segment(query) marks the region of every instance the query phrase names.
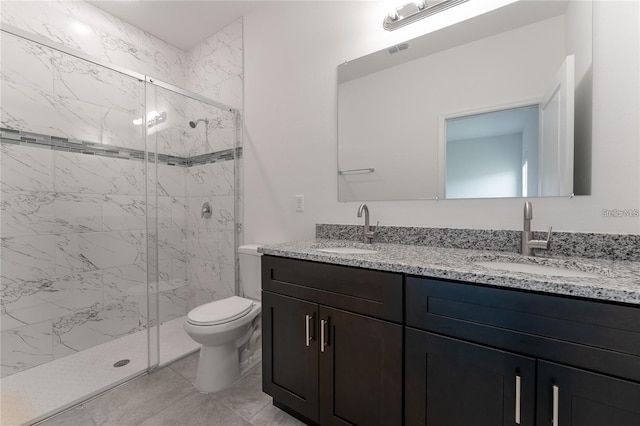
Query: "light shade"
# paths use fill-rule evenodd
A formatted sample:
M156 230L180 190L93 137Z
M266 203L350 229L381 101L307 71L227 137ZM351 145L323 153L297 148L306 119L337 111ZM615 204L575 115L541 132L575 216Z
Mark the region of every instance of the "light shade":
M386 16L383 22L383 27L385 30L392 31L401 27L412 23L467 1L469 0L421 0L408 3L397 8Z

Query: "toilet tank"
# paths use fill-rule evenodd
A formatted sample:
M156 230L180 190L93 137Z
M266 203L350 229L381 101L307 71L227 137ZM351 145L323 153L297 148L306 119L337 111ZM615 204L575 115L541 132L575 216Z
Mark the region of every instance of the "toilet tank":
M247 244L238 247L240 283L245 297L256 300L260 300L261 296L261 254L256 250L262 245L254 244Z

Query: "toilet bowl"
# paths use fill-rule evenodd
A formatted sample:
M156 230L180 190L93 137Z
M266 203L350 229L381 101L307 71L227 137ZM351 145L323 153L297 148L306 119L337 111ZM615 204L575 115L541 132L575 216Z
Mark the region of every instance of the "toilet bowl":
M233 296L199 306L189 312L186 317L183 325L184 329L191 338L202 345L199 360L195 386L200 392L207 393L215 392L226 388L240 379L240 358L238 348L248 342L254 333L259 334L259 325L261 308L260 297L260 255L257 251L257 245L239 246L240 272L242 287L246 297Z

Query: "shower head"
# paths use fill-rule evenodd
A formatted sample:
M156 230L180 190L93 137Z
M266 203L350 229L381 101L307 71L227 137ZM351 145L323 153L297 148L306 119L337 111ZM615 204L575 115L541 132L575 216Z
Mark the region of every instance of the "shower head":
M189 124L191 128L196 128L197 124L202 121L205 122L205 125L208 125L209 120L207 119L198 119L198 120L194 122L195 121L190 121Z

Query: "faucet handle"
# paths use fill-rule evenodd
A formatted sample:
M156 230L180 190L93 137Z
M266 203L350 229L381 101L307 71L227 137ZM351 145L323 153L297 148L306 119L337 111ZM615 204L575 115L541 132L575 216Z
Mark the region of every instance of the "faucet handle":
M550 242L552 234L552 227L549 227L546 240L532 240L528 242L530 248L549 250L550 248Z
M368 243L372 243L376 237L377 237L379 232L378 231L379 221L378 221L375 227L369 227L369 230L364 233L366 239Z

